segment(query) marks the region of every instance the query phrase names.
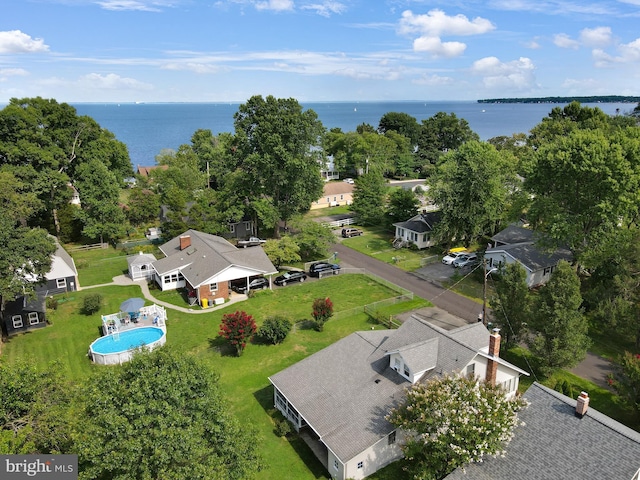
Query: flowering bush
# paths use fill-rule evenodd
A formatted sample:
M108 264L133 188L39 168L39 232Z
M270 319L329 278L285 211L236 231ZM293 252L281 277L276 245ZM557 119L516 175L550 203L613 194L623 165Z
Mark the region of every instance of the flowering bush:
M406 468L414 474L415 478L436 479L442 478L456 468L472 462L481 462L486 455L496 456L503 453L504 449L513 436L513 430L519 423L517 412L528 404L522 399L507 400L502 389L470 378L447 376L432 380L425 384L418 383L408 388L405 404L391 411L386 419L407 433L402 449L408 463Z
M333 314L333 304L328 296L324 299L320 298L314 300L312 307L312 315L314 319L315 323L315 329L322 332L324 324Z
M222 318L222 322L220 328L219 335L229 341L236 349L237 356L241 356L245 347L247 342L251 340L257 329L256 324L252 316L243 311L237 311L232 314L225 314Z

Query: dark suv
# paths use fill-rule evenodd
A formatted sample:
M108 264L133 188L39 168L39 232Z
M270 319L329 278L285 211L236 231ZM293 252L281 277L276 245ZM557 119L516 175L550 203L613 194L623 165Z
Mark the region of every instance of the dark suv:
M320 277L322 274L331 272L334 274L338 274L340 270L340 265L324 262L316 262L310 266L309 271L309 275L316 277Z
M258 278L251 279L248 284L243 281L237 284L232 284L232 289L238 293L246 293L251 290L265 289L269 287L269 279L262 277L256 277Z

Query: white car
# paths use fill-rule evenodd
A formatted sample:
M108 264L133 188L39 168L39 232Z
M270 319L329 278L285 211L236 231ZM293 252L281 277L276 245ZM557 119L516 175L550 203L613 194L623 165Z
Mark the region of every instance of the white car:
M468 252L464 251L460 251L462 252L451 252L446 255L442 260L442 263L446 265L452 265L455 260L460 257L464 255L468 255Z
M345 178L343 181L350 184L354 184L354 179L352 178Z

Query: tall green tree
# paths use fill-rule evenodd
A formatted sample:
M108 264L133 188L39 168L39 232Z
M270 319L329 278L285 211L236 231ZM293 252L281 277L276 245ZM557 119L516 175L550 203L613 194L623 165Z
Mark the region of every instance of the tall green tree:
M164 347L150 352L142 352L120 367L97 371L83 388L81 409L78 413L78 430L73 451L79 455L79 479L105 479L121 480L161 478L172 479L239 479L251 478L262 464L256 451L255 433L250 425L242 425L232 416L219 388L217 376L202 362L191 356Z
M410 140L411 145L417 145L420 132L420 126L415 117L403 112L386 112L381 118L379 122L378 131L383 134L389 131L394 131Z
M490 301L495 324L501 329L505 347L515 346L523 340L526 333L526 327L530 318L531 295L526 280L526 270L518 263L508 263L503 267L495 286L495 294Z
M407 433L402 447L408 472L415 478L434 480L441 479L457 468L473 462L479 462L488 457L502 454L513 435L514 428L520 423L516 413L526 405L521 399L507 400L502 388L477 381L473 378L445 376L441 378L435 378L425 383L419 382L409 388L403 405L391 411L387 418L391 423Z
M404 189L400 188L392 191L389 195L389 199L385 218L389 227L394 223L406 221L416 215L417 215L420 203L414 192L410 189Z
M507 219L511 197L519 188L515 174L513 157L506 151L497 151L492 145L483 142L469 141L443 157L430 183L429 195L440 208L442 217L436 228L436 233L442 241L449 242L454 239L468 245L481 236L494 234L500 227L502 222Z
M301 259L299 252L300 248L291 235L285 235L279 239L269 239L263 246L264 251L276 268L278 268L282 265L299 262Z
M127 206L127 217L132 225L138 226L158 218L160 207L160 196L150 189L139 186L136 186L130 190Z
M78 215L83 224L83 234L90 239L98 239L102 242L106 241L115 241L124 235L126 229L124 212L119 203L119 197L120 189L115 176L100 160L92 160L78 167L78 179L76 183L82 204L82 209L78 211Z
M359 222L363 225L374 225L378 224L382 221L385 202L386 190L385 181L381 173L376 172L372 172L361 176L355 180L355 187L353 195L353 202L350 209L357 214Z
M319 223L312 220L296 217L292 223L292 229L295 233L293 239L298 246L301 259L304 261L316 260L320 258L326 258L329 254L329 250L335 241L335 237L331 229Z
M531 319L530 328L533 334L529 339L529 346L540 362L543 373L548 374L556 369L576 366L585 356L590 343L588 335L588 324L581 309L582 299L580 291L580 281L575 271L568 262L561 261L547 283L540 290L535 302Z
M480 141L479 137L470 127L468 123L465 119L459 118L453 113L438 112L431 117L422 121L418 140L416 153L418 160L424 171L429 173L433 170L433 166L438 163L441 156L450 151L458 148L467 141Z
M313 110L303 110L300 104L294 99L277 99L272 96L253 96L246 103L241 105L234 115L234 122L239 160L238 167L244 176L245 194L249 201L268 198L278 215L278 219L287 222L296 214L308 211L312 203L322 195L323 183L320 174L320 165L313 150L320 148L322 136L326 133L324 127ZM275 237L279 236L279 222L275 221L272 226Z
M76 184L80 167L92 160L100 161L114 176L118 186L123 178L133 174L126 146L117 140L111 132L102 128L90 117L78 116L75 109L67 104L37 97L20 99L12 98L7 106L0 111L0 166L5 165L11 166L15 175L30 187L30 191L39 197L43 208L34 211L29 224L42 226L59 233L57 210L68 201L70 196L68 183Z
M640 187L640 164L637 153L640 149L640 137L626 130L614 133L610 133L603 129L574 129L565 136L556 137L553 141L540 145L524 185L533 197L528 216L537 230L544 231L551 246L566 245L573 253L578 263L582 263L584 256L592 249L597 249L600 242L611 232L637 212Z

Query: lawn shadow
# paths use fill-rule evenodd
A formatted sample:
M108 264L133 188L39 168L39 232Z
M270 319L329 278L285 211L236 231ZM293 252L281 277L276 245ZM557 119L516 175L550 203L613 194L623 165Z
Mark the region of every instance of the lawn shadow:
M292 433L286 436L286 440L292 447L309 470L315 479L325 478L330 478L326 470L323 465L310 448L295 431L292 426ZM284 419L280 411L274 407L273 386L269 385L254 392L254 397L270 418L274 424L273 434L277 436L275 432L275 425L276 421Z
M315 329L316 325L316 323L312 320L308 319L304 319L298 321L294 323L296 329L301 330L310 330Z
M237 356L236 348L230 344L227 340L221 337L217 336L217 337L208 339L209 348L222 356Z

